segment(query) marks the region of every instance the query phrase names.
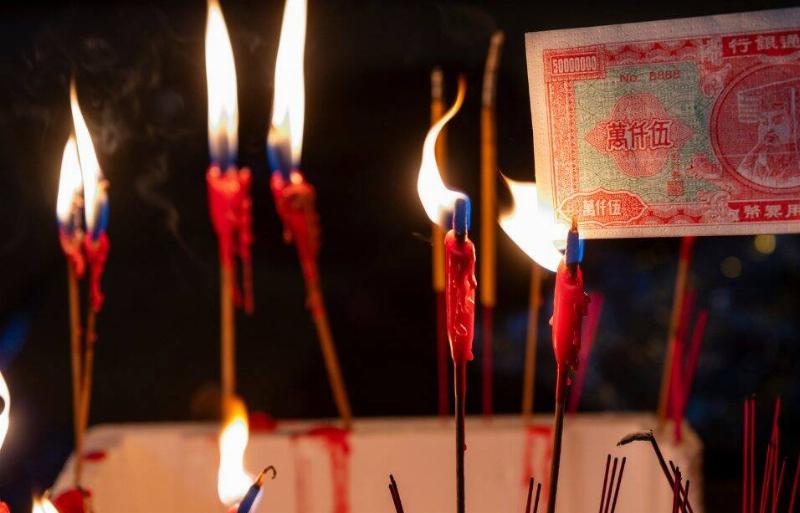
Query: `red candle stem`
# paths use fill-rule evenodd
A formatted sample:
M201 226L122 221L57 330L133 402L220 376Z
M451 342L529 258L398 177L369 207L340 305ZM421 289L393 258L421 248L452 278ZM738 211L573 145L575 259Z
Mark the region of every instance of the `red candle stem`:
M551 320L552 330L552 339L556 362L559 368L574 370L577 368L581 343L582 320L586 313L589 299L584 290L583 276L580 267L576 267L573 272L562 259L557 271L555 288L553 316Z
M474 334L475 306L475 295L477 284L475 273L476 254L474 244L465 236L459 239L454 230L450 230L445 238L446 296L447 314L447 328L451 349L451 355L456 365L462 365L473 359L472 347Z

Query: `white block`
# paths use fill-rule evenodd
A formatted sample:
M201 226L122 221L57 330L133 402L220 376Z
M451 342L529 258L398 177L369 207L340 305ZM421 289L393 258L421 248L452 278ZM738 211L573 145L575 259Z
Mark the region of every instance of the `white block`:
M324 437L304 435L322 422L283 422L271 433L251 433L245 466L253 473L270 464L278 469L277 480L268 481L257 513L394 513L387 485L390 472L396 477L407 513L452 513L455 509L455 446L453 421L434 418L358 419L347 439L348 453L343 452L340 445L327 443ZM105 451L105 459L86 462L84 484L94 492L97 513L222 513L224 509L215 495L218 460L217 426L208 424L107 424L93 428L87 436L87 451ZM587 513L598 509L607 454L628 457L616 512L621 513L671 513L672 494L650 445L641 441L619 448L615 443L626 434L656 427L652 414L581 414L566 417L557 513ZM529 476L546 482L549 466L551 417L537 414L532 428L525 428L518 417L498 416L491 420L476 417L467 419L466 436L468 448L466 455L467 512L472 513L521 512L524 507ZM694 513L702 513L702 443L686 424L682 445L673 445L667 432L658 437L664 456L674 461L690 481ZM56 493L72 484L71 458L56 482Z

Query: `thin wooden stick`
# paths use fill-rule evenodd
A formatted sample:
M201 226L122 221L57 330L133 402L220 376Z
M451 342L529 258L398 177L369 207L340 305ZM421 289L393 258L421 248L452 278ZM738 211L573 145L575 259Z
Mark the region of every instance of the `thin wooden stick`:
M613 461L612 471L609 485L607 491L607 495L605 503L605 513L609 513L612 499L612 494L615 481L616 477L616 473L619 460L616 456Z
M670 383L672 374L673 358L675 341L679 325L685 297L691 260L691 254L694 237L682 237L681 244L679 262L675 285L672 310L668 335L668 342L662 374L661 384L657 414L659 422L663 423L666 419L667 411L667 403L669 396Z
M531 513L537 513L538 511L539 504L542 485L540 481L537 485L537 489L534 504L533 509Z
M497 172L496 121L495 99L496 93L496 77L500 53L504 38L503 31L497 31L492 35L486 61L483 85L481 120L481 223L480 230L481 258L479 262L480 270L480 300L483 311L483 320L481 327L483 386L482 408L484 415L491 415L493 410L492 391L493 311L496 304L496 253L497 197L496 188Z
M318 282L314 282L309 293L313 301L317 303L317 307L312 308L313 316L328 375L338 412L343 424L344 429L349 430L352 425L352 413L331 330L323 297Z
M438 402L438 412L440 416L447 416L449 412L448 369L448 346L446 320L445 283L445 273L444 230L436 223L432 223L432 284L436 299L436 342L437 364ZM437 67L431 72L431 125L435 124L442 116L446 109L444 101L444 82L442 70ZM447 159L447 145L446 128L443 128L436 143L436 160L442 177L446 177Z
M236 338L234 304L234 270L232 266L221 262L220 267L220 326L221 356L221 378L222 382L221 411L224 418L235 394L236 383L235 366L235 352Z
M76 448L76 461L75 480L77 484L81 484L83 466L85 434L88 426L91 398L96 335L96 317L97 313L90 307L87 315L85 349L84 360L82 367L81 401L79 410L80 420L78 439L78 445Z
M774 489L772 500L773 501L771 513L777 513L778 504L779 500L780 492L782 488L786 466L786 459L785 457L781 465L776 487Z
M553 438L553 442L549 486L548 505L547 512L551 513L555 512L561 454L561 449L563 433L563 425L565 409L567 378L567 371L560 365L557 366L556 387L556 397L554 417Z
M608 481L608 474L610 466L611 455L608 453L605 468L602 491L601 490L600 504L598 512L603 513L605 509L605 497L607 489Z
M742 477L743 475L742 486L742 501L741 505L742 513L748 513L748 501L749 481L750 477L748 472L749 468L748 460L749 450L748 444L749 440L749 421L750 401L746 398L744 402L743 433L742 458L743 464Z
M614 494L613 502L612 503L610 513L615 513L616 506L619 494L620 487L622 481L627 458L623 457L619 474ZM688 480L687 483L687 490L686 492L688 496Z
M787 513L793 513L795 508L796 493L798 486L798 478L800 478L800 455L798 455L798 460L791 490L790 495L789 505Z
M541 305L542 271L541 267L534 262L532 268L530 291L528 320L524 366L522 412L524 423L529 423L532 416L535 391L535 383L538 331L538 318Z
M466 362L456 362L454 366L454 384L456 411L456 466L457 488L457 513L465 513L465 464L464 459L466 446L465 439L465 405L466 383Z
M524 513L530 513L532 502L534 483L534 478L530 476L529 480L529 484L526 503Z
M750 468L749 469L749 474L750 478L748 495L749 499L749 504L748 509L749 513L755 513L755 439L755 427L756 405L756 401L755 397L751 397L750 417L749 420L750 425L748 430L750 439L749 442L749 453L748 460Z
M73 422L76 456L76 464L74 468L74 487L80 487L81 466L78 462L82 448L81 425L81 404L82 400L81 391L82 380L81 367L81 340L80 307L79 288L76 274L72 265L67 261L68 291L70 327L70 345L73 395Z
M393 501L395 507L396 513L404 513L403 507L397 484L393 476L390 473L390 482L389 487L390 491Z

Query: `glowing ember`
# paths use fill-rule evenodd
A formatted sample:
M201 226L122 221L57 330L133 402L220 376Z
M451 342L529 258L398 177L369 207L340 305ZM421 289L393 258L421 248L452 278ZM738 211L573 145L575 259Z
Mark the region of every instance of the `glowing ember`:
M532 259L540 265L552 272L556 271L562 256L554 244L565 241L569 229L567 225L555 222L553 213L543 206L540 209L536 184L532 182L517 182L504 177L512 196L514 205L511 210L500 215L499 223L508 236Z
M460 78L457 97L450 109L429 130L423 145L422 158L417 185L418 194L426 213L431 220L446 229L451 228L445 225L447 215L452 212L456 199L467 197L462 193L447 189L442 179L436 159L435 149L438 137L444 127L458 112L463 102L466 89L464 80Z
M217 0L209 0L208 7L205 43L206 72L208 88L208 132L211 160L224 170L234 162L238 148L238 122L237 81L233 53L223 14Z
M246 409L241 400L233 399L229 408L229 413L224 427L219 439L220 453L220 462L218 474L218 495L222 503L227 506L231 506L239 501L244 497L252 483L254 478L244 470L244 456L249 437L249 432Z

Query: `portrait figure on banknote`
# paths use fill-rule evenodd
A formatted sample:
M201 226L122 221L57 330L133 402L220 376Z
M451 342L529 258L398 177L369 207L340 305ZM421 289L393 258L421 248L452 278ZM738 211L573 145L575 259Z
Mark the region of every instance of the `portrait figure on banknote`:
M800 8L704 18L535 33L526 36L537 177L543 199L554 207L556 217L566 221L576 215L588 237L651 236L787 232L800 231Z
M796 186L800 181L800 160L798 156L798 93L799 78L756 87L738 92L737 97L739 112L739 122L744 123L757 124L756 140L736 170L745 177L764 186L778 188Z

